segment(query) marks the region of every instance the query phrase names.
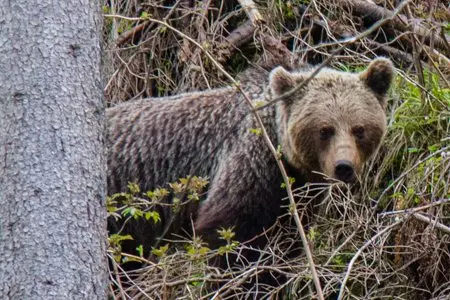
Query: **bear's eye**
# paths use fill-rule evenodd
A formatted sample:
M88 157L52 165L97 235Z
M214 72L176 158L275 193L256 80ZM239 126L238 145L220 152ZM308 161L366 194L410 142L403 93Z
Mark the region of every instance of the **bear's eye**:
M357 126L352 129L353 134L359 139L363 139L365 135L365 131L364 127L360 126Z
M327 140L331 138L334 134L335 133L335 129L332 127L322 127L320 130L320 139L323 140Z

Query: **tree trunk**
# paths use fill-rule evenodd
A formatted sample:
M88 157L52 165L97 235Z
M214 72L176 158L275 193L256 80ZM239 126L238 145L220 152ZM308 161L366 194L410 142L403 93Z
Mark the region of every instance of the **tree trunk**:
M100 2L92 0L62 1L40 0L0 1L0 279L0 299L105 299L107 282L106 243L106 212L104 205L106 186L106 163L104 154L104 107L102 99L102 85L100 73Z

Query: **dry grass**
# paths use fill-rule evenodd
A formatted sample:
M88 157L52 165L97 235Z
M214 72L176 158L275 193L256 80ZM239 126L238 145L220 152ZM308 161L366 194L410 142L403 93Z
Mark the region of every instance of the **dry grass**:
M331 56L330 66L345 70L358 69L377 55L389 56L396 63L398 74L389 99L389 132L377 156L368 164L360 185L351 189L335 183L326 185L308 185L295 191L299 214L303 213L307 202L314 207L314 218L302 216L325 298L334 299L339 295L344 299L443 299L450 296L449 184L450 176L450 94L449 77L450 71L449 48L441 40L448 39L450 18L444 1L416 1L408 5L395 20L399 25L391 22L360 40L343 42L367 29L371 21L358 14L358 7L349 8L345 3L360 4L360 1L257 1L258 9L265 20L256 30L245 26L248 16L234 1L201 1L190 7L190 1L161 1L117 0L105 5L104 48L105 95L109 106L124 100L177 94L186 91L213 88L230 82L204 52L208 51L233 77L253 64L271 65L274 50L263 38L270 37L293 52L289 58L317 64ZM260 259L254 264L247 264L241 254L247 250L244 243L229 251L238 262L232 269L220 270L206 263L219 254L217 250L201 251L202 246L197 239L175 241L177 245L142 269L125 275L117 264L111 272L111 294L112 298L187 299L246 299L255 296L268 298L283 294L284 299L311 299L316 294L307 262L294 223L290 227L288 215L265 233L271 242L260 253ZM265 272L281 280L276 287L259 284L257 276ZM380 8L395 9L394 1L376 1ZM422 36L415 23L427 28L427 36ZM311 199L311 190L320 190L320 196ZM234 38L238 28L246 34ZM190 42L189 38L197 42L201 48ZM338 54L333 51L345 45ZM191 245L190 252L183 245Z

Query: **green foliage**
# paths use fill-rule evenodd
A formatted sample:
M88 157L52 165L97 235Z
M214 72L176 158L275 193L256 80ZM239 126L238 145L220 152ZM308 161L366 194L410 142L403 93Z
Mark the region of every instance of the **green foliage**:
M283 155L282 154L282 149L281 145L277 145L276 154L277 152L277 158L278 160L282 159Z
M199 278L199 280L197 281L192 281L189 283L191 286L198 287L202 287L200 286L204 285L204 281L200 280L203 278L203 274L195 274L190 277L192 278Z
M136 249L140 257L143 257L143 252L144 250L143 245L138 245L140 246L136 247Z
M308 232L307 237L308 235L308 240L312 242L314 242L316 239L319 233L318 233L316 228L312 227L311 227Z
M239 246L239 242L237 241L232 240L235 235L233 228L225 228L227 229L221 228L223 229L217 230L217 231L219 235L219 238L224 240L226 241L226 245L219 247L218 252L219 255L223 255L233 251Z
M133 240L132 236L130 235L129 235L110 234L108 238L109 246L109 248L115 261L120 263L122 258L122 253L121 255L122 250L121 243L124 241L129 240Z
M260 136L262 133L262 129L260 128L251 128L249 129L250 133L257 135L258 136Z
M367 64L357 65L353 65L341 64L337 67L342 71L347 72L352 72L356 73L361 72L367 69Z
M277 9L282 12L284 18L286 18L286 20L291 20L295 19L295 5L302 4L298 2L308 2L306 1L294 1L294 3L291 1L289 1L277 0L275 3Z
M444 192L446 175L441 172L446 172L443 163L443 156L449 151L444 151L449 145L448 134L450 123L450 88L444 88L445 84L440 81L440 76L425 69L423 76L425 83L422 89L415 83L400 76L396 76L393 90L400 101L394 113L386 140L387 146L390 150L384 162L389 170L390 177L388 186L392 186L397 183L397 187L389 197L390 201L384 197L379 203L381 208L386 209L393 203L396 209L404 209L421 205L430 201L427 197L422 196L427 194L434 195ZM403 185L398 185L399 180L403 181Z
M217 231L221 239L226 240L228 242L232 241L231 240L235 235L233 228L229 228L225 229L223 228L219 230L217 230Z
M198 192L202 190L207 186L208 182L209 181L205 178L194 176L192 177L180 178L178 182L170 183L169 185L171 188L173 193L177 194L186 193Z
M333 265L335 269L345 269L348 264L352 258L354 254L355 253L343 253L335 255L331 261L332 266Z
M447 24L443 24L444 31L446 34L450 34L450 23L445 23Z
M147 13L149 12L144 11L142 12L141 13L140 18L146 19L147 18L151 17L151 14Z
M398 75L395 81L395 89L399 94L399 96L403 101L395 113L391 130L401 130L404 135L409 139L414 141L416 139L422 140L426 136L428 144L439 144L442 130L446 130L449 118L450 98L450 89L441 87L439 81L439 75L426 71L424 74L427 90L423 92L417 85L405 80ZM427 93L425 104L422 98L422 93Z
M110 14L111 10L111 8L109 6L105 5L103 7L102 5L102 10L103 14Z
M255 101L253 102L254 108L258 108L266 104L267 104L267 102L262 100L261 101L257 100L259 101Z
M197 237L193 239L192 243L185 245L186 252L190 259L195 260L202 259L208 254L210 250L209 248L204 246L202 240Z
M288 177L289 181L289 184L291 187L294 182L295 184L295 178L293 177ZM286 183L284 182L282 183L281 184L281 188L285 189L286 187Z
M154 223L157 223L161 221L161 219L159 213L155 211L149 211L144 214L145 219L148 220L152 219Z
M158 188L153 191L147 191L145 195L146 197L150 199L154 202L158 202L159 200L163 199L167 196L168 196L170 192L166 189L162 188Z
M139 185L131 182L127 185L128 191L115 194L107 198L106 204L109 217L113 217L117 220L122 219L126 222L143 219L150 221L155 224L162 222L160 211L164 207L170 207L174 213L180 212L181 208L187 205L191 202L198 202L201 198L203 191L208 184L208 180L201 177L193 176L191 177L181 178L177 181L169 184L169 189L161 188L157 188L152 191L148 191L142 192ZM118 262L124 262L134 260L129 257L121 257L122 248L121 243L124 241L133 239L131 235L122 235L119 233L110 234L109 241L110 249L113 254L114 259ZM158 257L163 256L169 248L169 244L158 248L153 248L151 252ZM141 244L136 249L139 256L143 256L145 250ZM203 254L207 252L207 247L195 248L198 254Z
M129 182L127 188L128 186L129 193L133 194L131 195L135 195L139 193L140 193L140 189L139 185L135 183Z
M169 244L165 244L167 245L161 246L158 248L154 248L152 247L151 253L156 256L159 257L161 257L165 255L169 248Z
M131 235L125 235L111 234L109 237L109 242L112 244L116 244L121 242L125 240L133 240L133 239Z

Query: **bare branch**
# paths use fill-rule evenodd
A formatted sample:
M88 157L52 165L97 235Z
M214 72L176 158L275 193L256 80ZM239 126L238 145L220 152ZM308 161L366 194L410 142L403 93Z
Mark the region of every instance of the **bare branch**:
M259 12L255 4L252 0L238 0L238 1L241 5L249 17L252 23L255 27L260 25L260 24L264 23L264 20L262 16Z
M349 278L351 270L357 259L366 248L375 242L375 240L384 234L388 231L391 230L398 225L404 221L403 217L402 219L398 220L394 223L386 227L375 235L361 247L360 247L351 260L347 268L347 270L341 285L339 293L337 300L341 300L344 295L345 286Z
M413 217L418 220L422 222L426 223L437 229L438 229L447 234L450 234L450 227L447 226L435 220L430 216L426 216L420 213L413 213L412 216Z
M409 31L409 26L414 33L424 38L425 42L429 45L432 43L441 50L446 51L447 40L443 40L441 36L436 36L430 28L426 28L423 21L419 20L413 20L402 15L399 15L395 18L396 13L367 1L359 0L338 0L337 3L346 7L355 15L366 19L368 23L378 22L380 20L385 19L389 21L385 24L401 32Z

